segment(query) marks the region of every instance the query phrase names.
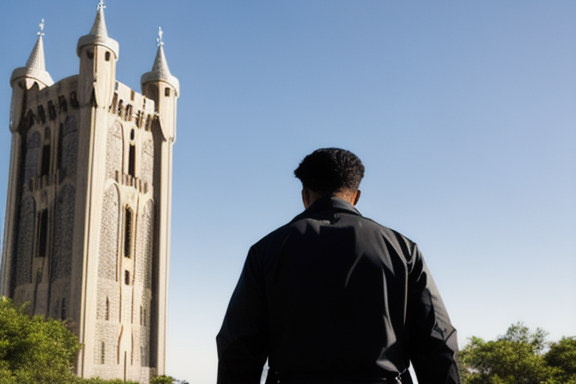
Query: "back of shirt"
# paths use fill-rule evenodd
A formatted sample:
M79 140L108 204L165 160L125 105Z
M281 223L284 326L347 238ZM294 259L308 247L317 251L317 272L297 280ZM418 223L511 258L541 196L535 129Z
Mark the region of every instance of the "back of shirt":
M255 246L254 252L262 264L271 335L270 365L283 374L331 372L369 372L377 377L403 371L406 367L405 354L402 349L404 336L403 332L406 309L408 264L394 248L399 243L378 225L351 212L324 212L321 216L298 220Z
M394 377L405 371L412 359L421 384L459 383L454 358L456 336L438 292L415 244L399 234L361 216L352 206L340 199L332 198L319 201L291 222L268 235L251 248L241 277L230 304L219 338L219 350L222 375L228 354L241 344L240 350L250 344L250 353L261 370L262 358L268 358L271 369L278 372L280 378L304 378L308 380L331 377L372 380L378 378Z

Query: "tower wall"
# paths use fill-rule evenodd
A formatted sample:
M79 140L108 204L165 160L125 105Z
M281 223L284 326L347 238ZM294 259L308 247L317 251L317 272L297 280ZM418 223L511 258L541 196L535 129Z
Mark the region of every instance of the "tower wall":
M166 307L168 278L172 149L175 137L175 114L177 89L170 85L168 92L160 82L145 84L152 97L142 95L116 80L116 62L118 58L118 43L107 37L102 6L98 13L90 34L80 38L77 50L80 61L79 74L54 83L44 68L41 35L26 67L15 70L12 81L13 91L10 128L12 132L11 165L6 215L5 240L0 286L2 293L13 298L17 305L28 302L31 313L67 320L83 345L78 357L77 374L84 377L118 378L146 383L153 374L164 374Z
M69 317L72 255L71 242L75 200L77 141L77 125L78 105L76 91L77 77L71 77L39 91L36 85L24 93L18 127L13 132L13 144L12 152L17 154L11 180L16 195L9 203L8 210L14 211L15 220L7 220L7 237L11 237L11 247L6 250L6 258L12 258L10 278L3 290L18 304L30 301L31 313L65 319Z
M106 153L101 163L104 176L100 226L95 307L94 332L85 338L86 345L85 376L99 376L105 378L127 377L127 379L144 381L158 369L152 362L157 359L154 351L150 351L150 339L155 330L152 326L151 302L155 294L152 289L152 277L154 248L153 234L155 225L154 186L154 141L151 129L154 116L154 102L133 91L121 83L116 83L112 100L107 109Z
M153 182L156 187L154 191L154 197L157 207L157 216L154 234L153 254L154 272L152 279L154 290L157 294L153 296L152 304L153 318L153 329L157 330L157 333L151 333L150 348L154 352L151 356L152 364L158 366L159 372L165 372L166 332L166 325L168 286L170 243L172 170L172 151L176 136L176 103L179 89L170 83L157 78L153 72L144 75L142 87L144 95L155 101L155 113L159 117L152 122L152 131L154 139L154 177ZM159 57L163 58L162 46L160 46L157 57L157 63ZM176 80L170 76L166 66L165 70L171 80Z

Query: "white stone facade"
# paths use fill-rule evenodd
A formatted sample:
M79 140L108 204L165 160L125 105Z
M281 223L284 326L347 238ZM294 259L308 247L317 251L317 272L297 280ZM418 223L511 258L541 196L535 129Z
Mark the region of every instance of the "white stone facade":
M77 373L83 377L119 378L147 383L151 375L164 374L167 288L168 282L172 148L175 140L176 102L179 91L178 80L169 73L161 43L151 72L142 75L142 95L116 80L115 71L119 48L117 42L107 36L103 10L100 6L91 32L79 39L77 51L80 61L80 73L54 83L45 68L41 33L25 67L15 69L11 81L13 89L10 129L12 133L11 159L0 288L2 294L13 298L17 305L29 301L31 313L68 320L83 346L78 358Z

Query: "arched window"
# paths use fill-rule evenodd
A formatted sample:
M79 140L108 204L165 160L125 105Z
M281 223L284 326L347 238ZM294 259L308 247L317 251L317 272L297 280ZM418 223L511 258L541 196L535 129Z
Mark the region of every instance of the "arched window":
M38 233L37 254L36 252L37 257L45 257L47 253L48 224L48 219L47 210L45 209L41 211L40 210L38 220L39 220Z
M135 177L135 146L134 144L130 144L129 149L129 157L128 172L130 176Z
M132 119L133 110L133 106L130 104L129 104L126 106L125 115L124 117L126 121L131 121Z
M40 119L43 124L46 122L46 117L44 109L45 108L41 105L40 104L37 108L38 115Z
M106 297L105 310L105 320L109 320L110 316L110 304L109 299L110 298Z
M103 342L101 342L100 361L101 364L105 364L105 343Z
M59 95L58 98L58 107L59 113L63 113L67 112L67 104L66 97L63 95Z
M120 100L118 104L117 113L120 116L121 115L124 108L123 105L123 100Z
M42 156L41 161L40 176L44 176L49 174L50 166L50 146L49 144L45 144L42 148Z
M125 223L124 232L124 257L131 258L132 238L132 223L133 215L132 211L129 207L125 207L125 220L124 225Z
M48 110L49 119L51 120L55 120L56 118L56 109L54 105L53 101L49 100L47 104Z

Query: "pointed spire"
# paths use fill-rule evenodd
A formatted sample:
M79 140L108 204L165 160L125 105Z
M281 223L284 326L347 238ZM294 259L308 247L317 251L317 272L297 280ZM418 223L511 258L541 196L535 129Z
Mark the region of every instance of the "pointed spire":
M163 33L162 29L159 27L157 42L158 47L156 56L153 65L151 72L146 73L142 76L141 81L142 84L153 81L161 81L166 82L175 88L177 96L179 93L179 82L177 78L171 75L164 52L164 48Z
M78 42L77 49L77 53L80 57L80 52L81 48L87 45L101 45L106 47L113 51L118 59L119 47L118 42L108 36L104 14L104 10L106 7L104 4L104 0L100 0L97 8L97 12L95 20L89 34L81 37Z
M104 4L103 0L100 0L97 9L97 13L96 18L92 27L89 34L92 35L99 36L108 37L107 30L104 17L104 10L106 7Z
M38 38L33 49L31 54L28 59L26 65L28 68L40 71L45 71L45 60L43 44L44 28L44 18L39 25L40 29L37 33Z
M153 65L152 72L157 72L167 78L171 76L165 56L163 46L164 46L163 37L163 32L160 26L159 29L157 41L158 45L157 43L158 48L154 63Z
M11 79L11 86L19 78L26 77L34 79L40 82L45 86L49 86L54 83L50 75L46 70L43 42L44 31L44 18L39 25L40 29L37 33L38 38L30 55L24 67L17 68L13 71Z

